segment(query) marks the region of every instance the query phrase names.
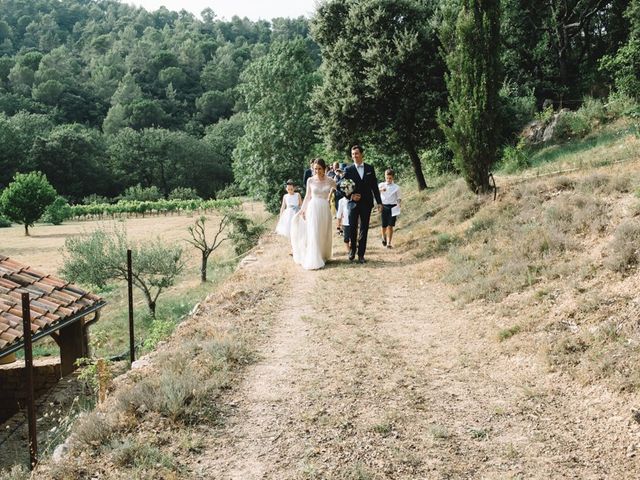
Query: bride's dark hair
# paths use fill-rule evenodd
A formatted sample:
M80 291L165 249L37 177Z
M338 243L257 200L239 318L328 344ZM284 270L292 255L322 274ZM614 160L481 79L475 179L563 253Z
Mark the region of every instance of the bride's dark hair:
M314 163L320 166L325 170L327 169L326 162L321 158L316 158Z

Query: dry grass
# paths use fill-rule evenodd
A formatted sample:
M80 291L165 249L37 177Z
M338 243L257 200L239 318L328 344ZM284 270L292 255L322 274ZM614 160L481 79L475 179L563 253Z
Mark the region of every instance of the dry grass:
M402 218L406 229L399 234L397 246L420 261L439 258L438 266L442 265L440 278L457 288L455 299L463 303L482 302L504 313L503 325L511 325L497 331L497 339L507 348L521 348L525 345L545 351L550 368L564 370L584 382L603 382L617 389L634 391L640 388L640 373L636 370L640 356L640 329L637 325L640 308L621 292L637 290L638 282L632 275L640 262L640 205L634 195L640 185L640 176L634 163L615 162L639 159L639 139L625 130L626 125L611 125L600 137L596 135L576 145L548 149L543 155L555 160L533 171L540 173L582 167L580 171L510 183L508 179L498 179L499 198L473 196L461 180L450 180L432 191L407 195L407 211L413 212L414 218ZM512 317L513 312L523 308L527 311L524 317Z

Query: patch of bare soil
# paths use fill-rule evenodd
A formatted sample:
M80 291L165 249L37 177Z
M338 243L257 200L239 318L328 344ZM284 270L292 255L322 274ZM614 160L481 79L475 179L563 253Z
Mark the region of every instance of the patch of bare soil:
M637 399L596 385L581 385L564 374L552 371L542 353L526 345L500 343L496 333L505 323L504 314L480 303L462 308L451 302L452 288L437 281L441 260L418 261L378 246L372 231L367 265L350 264L342 253L322 271L305 272L284 258L285 241L269 245L282 259L278 269L291 286L260 348L260 361L248 368L239 384L221 399L225 418L221 426L207 433L206 448L200 456L192 478L233 479L431 479L464 478L639 478L640 470L635 448L640 444L640 426L633 419L631 410ZM514 323L522 312L512 311Z

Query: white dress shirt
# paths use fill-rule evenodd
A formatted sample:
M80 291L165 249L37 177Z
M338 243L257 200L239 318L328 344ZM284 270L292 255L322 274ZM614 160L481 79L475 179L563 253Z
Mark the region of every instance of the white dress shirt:
M383 182L379 184L382 203L386 205L397 205L401 199L401 195L399 186L394 183L389 183ZM385 189L385 191L382 190Z
M357 165L356 166L358 173L361 179L365 178L364 177L364 162L363 164Z
M337 213L336 214L336 218L341 220L341 224L344 226L349 226L349 215L348 200L345 196L339 200L338 205Z

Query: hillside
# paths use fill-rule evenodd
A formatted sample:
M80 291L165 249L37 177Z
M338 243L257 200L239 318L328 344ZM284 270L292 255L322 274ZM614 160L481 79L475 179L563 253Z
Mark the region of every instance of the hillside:
M640 199L635 194L640 184L638 137L625 131L603 143L595 141L566 164L548 164L549 171L574 169L568 173L534 177L537 171L526 171L516 176L497 175L498 199L470 195L460 180L442 181L444 185L419 193L406 186L406 203L393 251L382 249L372 231L368 264L351 265L337 247L334 260L321 272L304 272L291 262L285 240L270 234L222 287L210 295L164 346L116 383L105 404L78 421L67 444L71 450L60 463L44 462L33 478L259 478L282 479L552 478L639 478L638 449L640 445L639 402L638 261Z

